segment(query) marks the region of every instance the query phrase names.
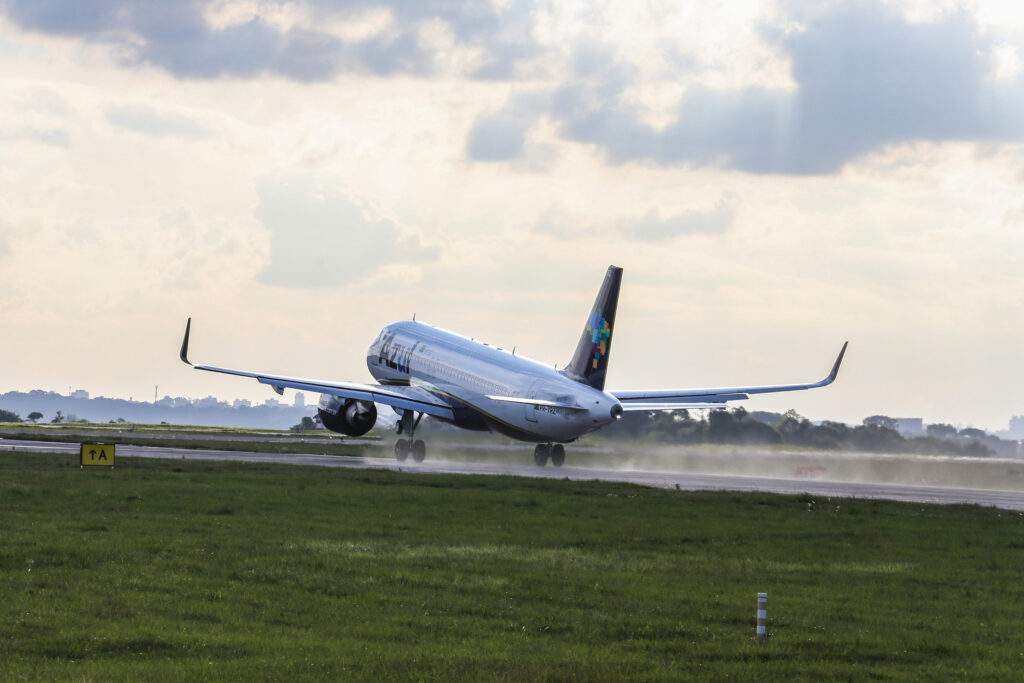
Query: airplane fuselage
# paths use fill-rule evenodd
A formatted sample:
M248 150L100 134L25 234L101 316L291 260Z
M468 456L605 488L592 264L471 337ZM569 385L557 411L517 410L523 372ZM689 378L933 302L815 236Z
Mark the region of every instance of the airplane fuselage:
M622 407L615 397L570 378L549 366L420 322L400 321L385 327L367 351L367 367L374 378L383 385L408 385L420 387L449 402L456 416L449 422L461 428L496 431L520 440L540 442L568 442L615 421L622 413Z

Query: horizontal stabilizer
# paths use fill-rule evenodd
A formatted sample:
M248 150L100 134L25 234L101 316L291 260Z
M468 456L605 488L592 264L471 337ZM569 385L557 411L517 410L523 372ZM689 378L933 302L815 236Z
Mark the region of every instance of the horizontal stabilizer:
M639 391L610 392L626 406L628 403L671 404L717 403L731 401L744 400L748 398L747 393L720 393L706 390L701 393L691 395L675 392Z
M577 411L584 411L586 409L574 404L570 404L540 399L488 395L486 398L496 401L503 402L565 409Z
M631 402L622 402L623 412L650 411L681 410L726 409L729 406L723 402L706 403L686 402L655 402L651 403Z

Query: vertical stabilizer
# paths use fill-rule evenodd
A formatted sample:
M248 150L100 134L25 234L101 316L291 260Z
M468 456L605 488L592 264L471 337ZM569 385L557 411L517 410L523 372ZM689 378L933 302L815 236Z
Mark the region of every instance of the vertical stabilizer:
M600 390L604 389L622 273L622 268L611 265L608 269L580 340L571 361L564 371L567 376Z

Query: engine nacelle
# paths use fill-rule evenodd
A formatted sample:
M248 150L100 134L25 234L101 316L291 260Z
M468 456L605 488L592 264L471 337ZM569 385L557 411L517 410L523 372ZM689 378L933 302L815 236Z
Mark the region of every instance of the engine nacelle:
M332 431L355 437L365 435L374 425L377 418L377 412L375 404L371 401L361 401L353 399L348 399L327 395L322 395L318 408L318 413L323 426Z

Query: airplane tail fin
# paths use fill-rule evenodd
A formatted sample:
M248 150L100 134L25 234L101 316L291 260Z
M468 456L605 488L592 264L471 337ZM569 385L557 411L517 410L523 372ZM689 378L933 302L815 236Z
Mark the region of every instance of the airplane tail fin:
M600 390L604 390L605 381L623 268L611 265L607 270L603 283L571 361L564 371L567 376Z

